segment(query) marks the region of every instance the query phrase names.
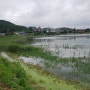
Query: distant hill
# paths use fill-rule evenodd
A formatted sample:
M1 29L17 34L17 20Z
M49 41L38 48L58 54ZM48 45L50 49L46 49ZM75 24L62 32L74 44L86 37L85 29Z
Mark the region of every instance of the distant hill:
M0 20L0 33L11 33L17 31L27 31L27 27L23 26L16 25L8 21L2 20Z

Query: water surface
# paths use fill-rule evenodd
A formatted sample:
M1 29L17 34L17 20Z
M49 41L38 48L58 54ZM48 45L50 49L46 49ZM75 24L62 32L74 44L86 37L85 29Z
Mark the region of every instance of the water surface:
M90 35L88 34L83 34L85 35L81 34L83 35L75 35L77 36L73 35L64 35L58 36L46 37L36 38L33 43L32 45L37 47L41 47L45 49L46 51L50 51L51 53L60 57L66 58L69 57L89 57L90 55Z
M62 76L64 78L71 79L79 81L82 81L87 83L88 81L90 84L90 34L77 34L75 35L61 35L55 36L45 37L35 38L35 39L32 44L32 45L36 47L40 47L44 49L45 51L49 51L54 55L58 56L60 58L68 58L68 63L64 63L66 64L60 62L56 63L57 62L46 62L47 63L51 65L51 67L45 67L45 69L59 76ZM45 63L44 61L44 66L45 64ZM73 59L74 58L76 59ZM74 60L76 61L73 61Z

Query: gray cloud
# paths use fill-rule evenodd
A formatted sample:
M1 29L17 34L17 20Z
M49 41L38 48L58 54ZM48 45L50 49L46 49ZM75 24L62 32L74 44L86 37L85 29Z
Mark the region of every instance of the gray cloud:
M16 24L24 25L29 26L35 26L48 27L46 26L53 27L60 27L65 26L69 27L84 28L89 27L90 29L90 9L89 4L90 6L90 0L0 0L0 19L2 19L10 21Z

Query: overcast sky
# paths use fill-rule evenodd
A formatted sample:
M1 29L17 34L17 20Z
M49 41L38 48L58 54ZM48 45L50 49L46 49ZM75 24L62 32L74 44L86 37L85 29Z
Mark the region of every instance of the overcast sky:
M0 0L0 19L3 20L1 19L7 20L14 23L19 25L30 26L35 26L39 27L37 26L46 27L65 27L86 28L90 28L90 0Z

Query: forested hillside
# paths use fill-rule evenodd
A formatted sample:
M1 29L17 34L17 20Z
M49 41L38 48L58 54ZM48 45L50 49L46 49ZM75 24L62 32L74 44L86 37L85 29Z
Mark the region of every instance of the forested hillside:
M16 25L8 21L0 20L0 33L12 33L16 31L25 31L26 32L27 31L27 27L23 26Z

